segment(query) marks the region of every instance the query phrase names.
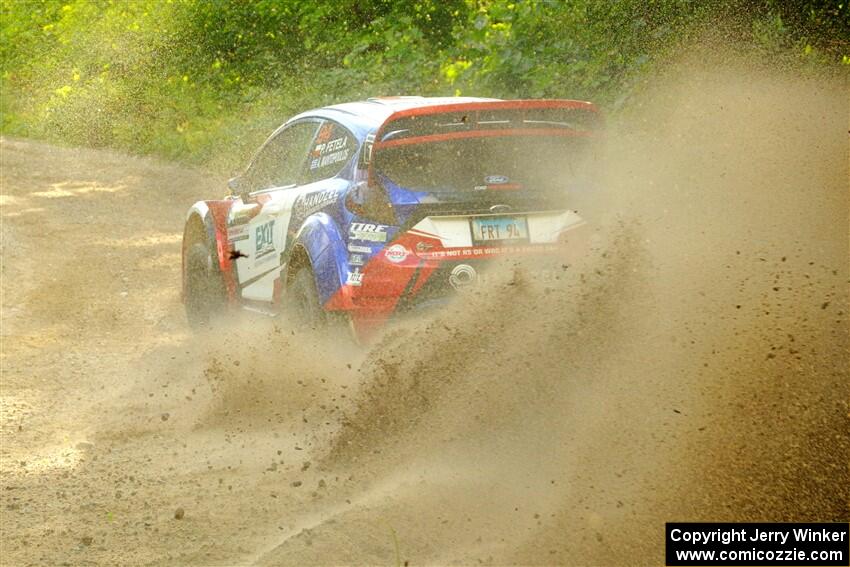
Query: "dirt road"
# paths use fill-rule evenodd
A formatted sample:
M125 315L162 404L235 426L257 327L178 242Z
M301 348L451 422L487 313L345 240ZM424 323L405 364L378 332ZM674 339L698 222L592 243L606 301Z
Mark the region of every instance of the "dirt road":
M589 206L605 210L611 245L605 257L570 271L547 291L522 287L466 297L449 312L400 325L365 351L265 321L245 318L223 334L193 335L186 328L178 296L182 218L191 201L219 194L224 184L195 170L104 151L65 149L29 141L2 139L2 430L0 520L3 565L492 564L624 564L660 562L664 520L848 520L848 256L847 127L846 96L831 83L708 72L686 78L670 76L608 135L606 189Z

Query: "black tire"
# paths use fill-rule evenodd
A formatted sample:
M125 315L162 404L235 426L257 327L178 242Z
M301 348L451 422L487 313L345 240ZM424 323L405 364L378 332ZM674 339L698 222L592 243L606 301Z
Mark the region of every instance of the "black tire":
M298 326L304 326L316 329L327 327L328 321L327 314L320 303L313 273L309 266L299 268L290 283L286 295L286 313L289 319Z
M216 317L224 312L227 303L225 287L218 266L206 245L202 243L196 243L188 249L185 264L185 290L186 294L184 303L188 322L192 328L197 329L209 326Z

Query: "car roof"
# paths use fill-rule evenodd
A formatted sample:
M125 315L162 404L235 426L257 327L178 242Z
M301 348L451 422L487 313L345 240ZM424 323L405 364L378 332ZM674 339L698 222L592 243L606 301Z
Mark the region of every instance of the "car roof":
M496 101L500 99L472 97L432 97L410 96L373 97L364 101L360 101L337 104L307 111L300 114L287 121L287 124L300 119L312 117L328 118L336 121L351 129L361 137L378 129L389 116L396 112L413 108L451 104Z

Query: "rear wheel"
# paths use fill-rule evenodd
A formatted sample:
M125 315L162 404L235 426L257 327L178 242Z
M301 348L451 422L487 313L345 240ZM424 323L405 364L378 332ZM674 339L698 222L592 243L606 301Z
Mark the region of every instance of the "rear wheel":
M185 266L185 278L186 286L185 307L188 321L190 326L197 329L208 326L215 317L223 312L226 306L226 293L220 272L207 246L202 243L194 243L187 252Z
M313 328L321 328L326 326L328 322L327 314L320 303L318 292L315 283L315 279L312 271L309 267L305 266L298 269L290 284L286 295L288 299L286 303L288 314L292 321L299 326L305 326Z

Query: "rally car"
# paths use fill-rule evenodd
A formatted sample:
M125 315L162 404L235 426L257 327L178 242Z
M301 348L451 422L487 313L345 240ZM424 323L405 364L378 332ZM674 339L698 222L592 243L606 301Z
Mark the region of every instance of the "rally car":
M183 296L189 323L201 327L217 315L237 307L297 319L299 324L320 325L331 319L347 321L357 337L366 338L397 312L438 301L463 288L478 285L483 268L496 257L545 255L581 241L585 220L570 207L569 192L580 189L581 177L569 173L600 122L593 103L570 100L505 100L474 98L387 97L335 105L304 112L287 121L261 146L244 173L230 180L227 198L197 202L188 211L183 238Z

